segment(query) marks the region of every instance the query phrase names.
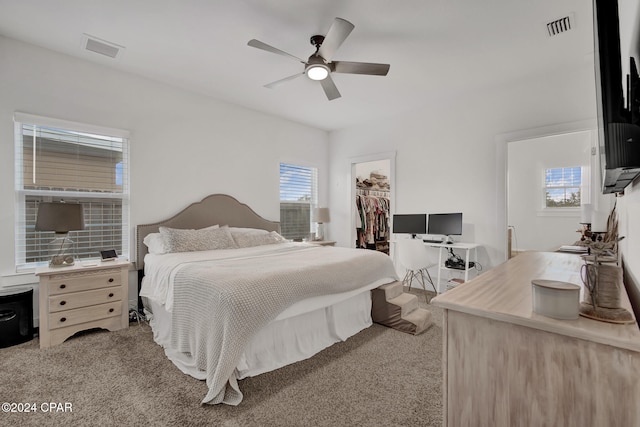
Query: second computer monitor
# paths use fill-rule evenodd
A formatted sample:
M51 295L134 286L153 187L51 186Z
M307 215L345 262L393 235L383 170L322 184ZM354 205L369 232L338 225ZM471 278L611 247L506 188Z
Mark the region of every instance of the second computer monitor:
M462 213L442 213L438 214L428 214L428 226L427 233L431 235L442 235L447 236L458 235L462 235Z

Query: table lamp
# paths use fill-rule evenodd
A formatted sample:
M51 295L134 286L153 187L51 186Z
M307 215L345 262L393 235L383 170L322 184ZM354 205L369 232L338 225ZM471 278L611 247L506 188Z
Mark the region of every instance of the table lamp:
M317 234L317 240L324 240L324 223L330 222L330 217L329 208L315 208L314 211L313 220L318 223Z
M81 204L74 203L52 202L39 202L35 230L38 231L53 231L56 237L49 244L50 250L53 255L49 263L50 267L57 267L70 266L74 264L74 258L70 251L74 242L68 236L69 231L80 230L84 229L84 222L83 209Z

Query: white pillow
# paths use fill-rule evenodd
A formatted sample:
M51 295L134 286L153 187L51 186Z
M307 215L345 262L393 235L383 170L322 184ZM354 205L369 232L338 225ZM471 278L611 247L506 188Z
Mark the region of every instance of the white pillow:
M244 248L285 242L286 239L274 231L270 232L262 229L242 228L230 227L229 229L235 242L239 248Z
M152 254L163 254L167 252L164 243L164 241L160 233L150 233L143 239L143 243L148 247L148 252Z
M209 227L197 230L179 229L164 227L159 228L167 252L186 252L219 249L225 249L238 248L228 228Z

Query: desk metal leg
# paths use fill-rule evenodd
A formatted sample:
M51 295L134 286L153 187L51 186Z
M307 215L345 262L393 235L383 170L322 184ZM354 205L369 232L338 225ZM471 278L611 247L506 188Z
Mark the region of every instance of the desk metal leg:
M438 293L442 293L441 284L441 271L443 263L442 257L442 253L443 247L439 247L439 257L438 266L437 285Z
M470 250L473 249L474 251L474 265L477 264L477 248L467 248L466 250L465 273L465 282L469 281L468 280L469 272L470 269L469 264Z
M468 281L469 265L469 259L470 249L468 248L466 249L465 262L465 277L464 281L466 282Z

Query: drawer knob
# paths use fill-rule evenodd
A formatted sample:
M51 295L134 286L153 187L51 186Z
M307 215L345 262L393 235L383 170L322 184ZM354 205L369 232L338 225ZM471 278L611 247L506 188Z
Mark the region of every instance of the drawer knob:
M114 281L114 279L113 278L109 278L108 281L109 283L110 281L110 283Z
M114 312L114 308L110 308L109 311L110 313Z
M60 305L64 306L66 303L66 301L62 300L64 301L60 301Z
M62 317L61 319L60 317L60 322L65 322L67 320L66 317Z
M108 295L110 298L114 296L114 293L109 293L109 295Z
M66 284L62 284L58 287L61 289L65 289L66 288Z

